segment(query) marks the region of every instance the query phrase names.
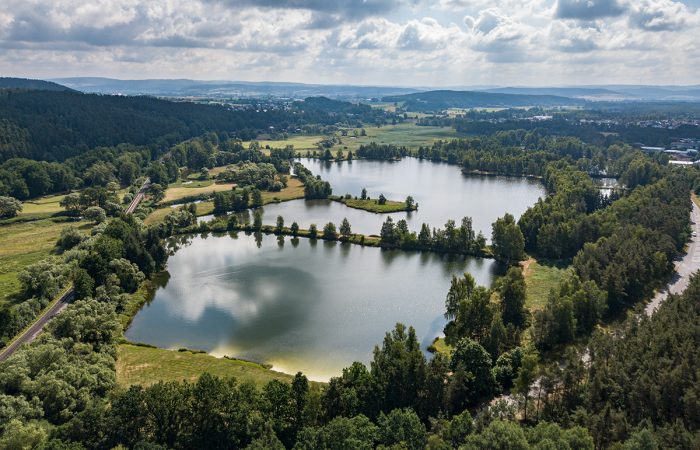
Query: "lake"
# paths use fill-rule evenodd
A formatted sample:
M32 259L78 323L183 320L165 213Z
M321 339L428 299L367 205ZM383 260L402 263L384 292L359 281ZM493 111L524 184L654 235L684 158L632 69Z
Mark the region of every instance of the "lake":
M539 198L546 194L540 181L523 178L476 175L463 175L459 166L432 162L415 158L405 158L399 161L381 161L359 160L348 162L328 162L305 158L301 160L305 166L331 184L335 195L349 194L359 197L362 189L366 188L370 197L377 198L381 193L389 200L403 201L410 194L419 205L418 211L386 214L376 214L347 207L340 203L327 200L299 200L267 205L263 209L263 224L274 225L277 217L281 215L288 227L294 220L304 229L314 222L320 230L329 220L339 225L343 218L348 218L354 232L368 235L379 234L383 222L390 216L396 221L406 219L410 229L418 231L422 223L427 223L432 227L442 228L447 220L452 219L459 223L464 216L472 217L474 230L483 232L486 238L490 239L492 223L508 211L517 218Z
M355 361L370 362L373 348L398 321L415 327L424 350L444 328L444 301L452 276L470 272L481 285L489 285L502 268L493 260L428 253L393 251L330 242L265 236L260 239L242 234L175 237L170 243L177 249L168 262L168 280L155 291L154 298L136 315L125 336L130 340L170 348L202 349L215 355L228 355L272 364L275 369L289 373L301 371L314 380L327 380ZM315 222L320 229L329 221L339 224L347 216L355 233L378 234L382 223L390 214L396 222L404 217L414 231L424 222L439 228L450 218L459 222L463 216L472 216L474 229L490 237L492 223L508 211L518 217L545 192L540 182L519 178L463 175L458 167L405 157L402 161L361 161L329 163L304 158L303 163L315 174L330 182L336 195L348 193L359 196L363 186L373 199L383 193L389 200L404 200L409 194L419 203L419 210L411 213L374 214L327 200L298 200L264 206L264 224L274 224L278 215L282 215L288 227L295 220L304 228Z
M314 380L327 380L355 361L369 362L374 345L381 343L385 332L390 331L397 322L414 326L424 350L444 328L444 301L452 276L470 272L481 285L489 285L501 268L494 260L430 253L393 251L340 243L264 235L258 245L254 235L232 234L174 237L170 244L180 247L168 262L169 279L156 291L154 298L135 317L126 334L127 339L173 349L182 347L204 350L215 355L229 355L272 364L274 369L290 373L301 371Z

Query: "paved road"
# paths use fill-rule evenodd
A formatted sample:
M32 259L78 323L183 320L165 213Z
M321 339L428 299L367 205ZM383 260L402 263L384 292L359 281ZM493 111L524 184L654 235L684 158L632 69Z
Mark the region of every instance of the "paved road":
M46 324L54 317L62 312L70 303L75 296L72 287L52 306L43 314L37 318L33 324L22 334L15 339L11 344L0 351L0 362L4 361L12 355L22 345L34 341L41 332ZM149 181L147 180L127 208L126 213L131 215L145 195L145 193L149 185Z
M688 286L691 275L700 270L700 209L693 201L693 208L691 212L691 229L696 234L692 236L687 248L687 253L680 259L675 262L675 273L668 286L664 289L660 290L646 307L645 311L648 316L652 315L664 300L668 297L669 293L676 294L682 293Z

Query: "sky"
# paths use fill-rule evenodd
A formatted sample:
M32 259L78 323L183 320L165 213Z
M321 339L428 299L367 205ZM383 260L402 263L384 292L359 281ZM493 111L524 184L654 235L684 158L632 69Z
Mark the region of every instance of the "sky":
M332 84L445 87L497 85L504 86L554 86L607 84L700 84L700 0L337 0L0 0L0 75L43 79L78 76L101 76L125 79L180 78L211 80L284 81Z

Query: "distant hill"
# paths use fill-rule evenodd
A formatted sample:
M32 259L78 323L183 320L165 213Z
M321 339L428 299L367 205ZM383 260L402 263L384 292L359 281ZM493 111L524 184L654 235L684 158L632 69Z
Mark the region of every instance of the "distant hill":
M370 86L328 85L280 82L209 81L182 79L164 79L124 80L94 77L55 78L58 83L64 84L76 90L88 93L119 94L128 95L151 95L167 97L197 97L230 98L275 97L281 98L302 99L309 97L322 96L338 99L349 99L356 100L374 98L380 98L387 95L397 95L421 91L419 89L392 87Z
M60 161L76 156L89 149L101 146L113 146L123 143L139 145L152 145L163 148L181 140L196 136L208 131L227 132L238 135L245 130L261 130L282 120L277 112L259 113L244 111L233 111L222 106L206 105L187 102L174 102L143 96L134 97L87 94L69 91L11 90L0 90L0 162L13 157Z
M27 89L34 90L57 91L70 91L70 88L57 83L48 81L31 79L4 77L0 77L0 89Z
M295 102L293 112L284 109L256 110L234 110L226 106L164 100L153 97L86 94L74 91L16 90L0 90L0 162L16 157L55 161L63 161L96 147L111 147L123 143L138 145L148 145L159 151L177 142L208 132L226 133L230 136L248 140L273 127L278 130L292 129L307 123L328 125L340 122L361 126L365 123L377 123L382 119L384 112L366 105L338 101L325 98L308 98L303 102Z
M580 105L585 103L583 100L553 95L527 95L471 91L436 90L424 92L383 97L381 101L390 102L404 102L407 109L414 111L438 111L450 108L502 107L547 106L563 106Z
M484 89L483 92L525 95L537 95L560 96L574 98L609 98L624 97L621 93L609 89L593 87L588 88L582 87L556 87L552 88L546 87L505 87L499 88Z
M696 102L700 101L700 85L688 86L659 86L637 85L612 85L610 86L605 86L605 88L619 92L628 98L638 100L667 101L687 101Z

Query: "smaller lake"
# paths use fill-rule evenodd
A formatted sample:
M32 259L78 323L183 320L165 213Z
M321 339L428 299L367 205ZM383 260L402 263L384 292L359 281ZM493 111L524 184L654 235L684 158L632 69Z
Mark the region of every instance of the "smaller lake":
M338 225L346 216L355 232L368 235L379 234L383 222L390 216L396 221L406 219L411 230L418 231L422 223L427 223L432 227L442 228L448 219L452 219L459 223L464 216L472 217L474 231L481 231L489 240L493 221L509 212L518 218L541 197L545 197L545 189L539 181L525 178L471 175L463 175L459 166L407 157L399 161L356 160L351 162L329 162L305 158L300 161L316 175L331 183L334 195L350 194L359 197L362 189L366 188L370 197L376 199L381 193L389 200L403 201L410 194L419 205L418 211L386 214L375 214L347 207L342 204L325 200L311 201L298 200L264 206L263 223L273 225L280 214L288 225L295 221L304 229L314 222L320 230L329 220Z
M168 278L156 291L153 299L142 308L125 334L127 339L173 349L183 347L270 363L275 369L289 373L301 371L314 380L327 380L355 361L369 363L374 345L381 344L384 334L398 322L414 326L424 350L444 328L444 303L451 277L469 271L480 284L489 286L501 268L494 260L422 252L406 252L330 242L284 237L238 234L227 235L192 235L170 239L170 245L178 249L168 262Z

